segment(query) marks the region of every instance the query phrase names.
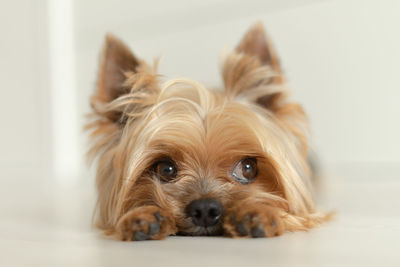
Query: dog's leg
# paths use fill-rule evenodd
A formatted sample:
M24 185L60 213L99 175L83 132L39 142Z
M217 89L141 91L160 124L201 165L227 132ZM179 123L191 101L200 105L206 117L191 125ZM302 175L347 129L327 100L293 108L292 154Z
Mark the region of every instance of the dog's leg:
M131 241L154 240L164 239L169 235L176 233L177 229L174 221L168 212L162 211L159 207L153 206L143 206L131 210L121 217L116 227L116 231L120 239L124 241Z

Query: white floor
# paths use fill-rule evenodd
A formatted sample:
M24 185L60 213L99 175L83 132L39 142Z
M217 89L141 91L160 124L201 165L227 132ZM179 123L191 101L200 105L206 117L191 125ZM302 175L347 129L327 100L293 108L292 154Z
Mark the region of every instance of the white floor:
M39 178L15 175L1 178L0 195L0 266L175 266L372 266L400 266L400 166L380 165L356 165L348 167L336 167L334 173L322 181L319 197L321 206L338 211L334 221L307 233L299 233L287 234L278 238L237 240L211 237L171 237L163 241L151 241L126 243L106 239L98 232L90 228L90 220L95 196L89 178L82 179L82 183L78 185L60 186Z

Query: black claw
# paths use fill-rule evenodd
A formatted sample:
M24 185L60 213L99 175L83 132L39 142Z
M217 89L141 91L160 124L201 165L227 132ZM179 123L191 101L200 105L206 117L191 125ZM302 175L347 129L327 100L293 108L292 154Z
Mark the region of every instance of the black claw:
M153 222L149 224L148 234L150 235L154 235L158 233L160 229L160 223L158 222Z
M155 212L154 215L157 220L158 222L159 220L159 222L163 220L163 218L160 213L161 212Z
M257 238L261 237L265 237L265 233L263 229L259 226L256 226L251 229L251 233L252 237Z
M244 226L243 222L239 222L236 226L235 228L237 232L238 232L240 236L247 236L248 234L248 229L247 231L245 224Z
M147 240L149 238L148 235L141 231L136 231L134 234L134 238L136 241L140 241Z

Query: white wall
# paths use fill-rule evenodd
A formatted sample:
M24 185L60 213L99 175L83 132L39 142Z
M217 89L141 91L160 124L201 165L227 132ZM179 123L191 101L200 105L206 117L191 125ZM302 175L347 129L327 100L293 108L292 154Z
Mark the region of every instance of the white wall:
M56 34L43 30L51 28L51 16L46 15L49 6L57 7L57 1L37 1L22 0L2 4L0 20L2 39L0 52L1 102L1 118L4 123L0 137L1 146L0 159L2 165L29 166L35 168L51 161L60 160L60 170L69 166L71 157L76 157L75 167L85 171L84 154L86 147L86 134L81 130L84 123L84 114L88 112L88 100L95 86L98 59L105 32L113 32L127 42L138 56L150 61L159 56L163 55L159 72L169 77L186 76L212 86L220 84L218 62L224 47L232 48L251 24L259 20L263 22L275 44L292 88L294 97L303 103L311 118L315 148L327 164L367 162L392 162L400 164L400 104L400 82L397 65L400 60L400 37L398 27L400 23L400 2L393 0L372 1L350 0L315 1L311 0L258 1L254 0L242 1L214 0L192 1L175 0L169 1L119 1L72 0L71 20L69 26L73 33L74 44L65 44L66 49L72 49L74 65L69 69L77 87L65 92L75 103L66 106L66 114L71 114L69 122L75 121L72 128L60 123L54 131L56 139L51 138L49 116L51 104L48 82L55 78L47 70L47 64L53 61L51 50L46 49L62 31ZM49 152L62 131L74 129L69 143L79 148L75 155L55 150L53 155ZM58 100L62 102L63 98L60 94ZM56 90L53 83L52 92Z
M49 111L48 107L49 95L47 80L47 60L46 5L45 1L17 0L19 1L1 1L0 6L0 80L1 84L0 97L0 118L1 122L0 141L0 161L1 177L7 178L17 173L23 175L39 175L46 176L51 165L50 148L51 144L50 133Z
M400 62L400 34L399 30L400 20L400 1L356 1L331 1L287 12L284 17L277 15L267 20L278 27L272 29L286 65L289 77L295 90L295 96L302 100L310 114L314 128L316 145L326 160L334 162L400 162L400 84L398 63ZM295 22L287 23L289 18Z

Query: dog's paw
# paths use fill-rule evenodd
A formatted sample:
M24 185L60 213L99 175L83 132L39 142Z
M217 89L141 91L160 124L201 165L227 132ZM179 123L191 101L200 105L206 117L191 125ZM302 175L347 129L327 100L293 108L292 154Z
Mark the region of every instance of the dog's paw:
M224 226L224 230L227 235L234 237L251 237L255 238L264 237L271 237L283 234L283 226L282 221L276 209L268 206L263 205L259 205L249 209L237 208L230 211L225 218Z
M163 239L169 235L176 233L176 228L175 224L170 216L165 212L161 211L158 207L152 206L144 206L132 210L123 216L122 216L117 225L116 229L119 234L121 240L126 241L132 241L155 240Z

